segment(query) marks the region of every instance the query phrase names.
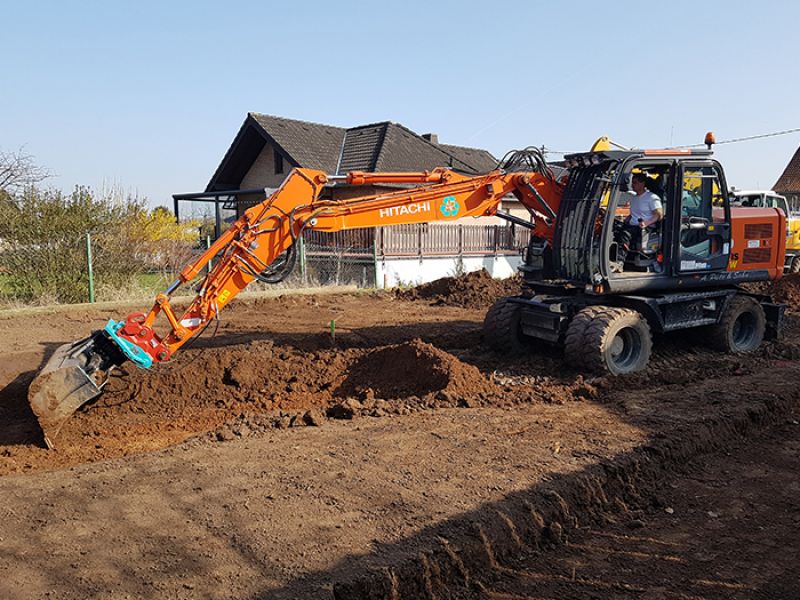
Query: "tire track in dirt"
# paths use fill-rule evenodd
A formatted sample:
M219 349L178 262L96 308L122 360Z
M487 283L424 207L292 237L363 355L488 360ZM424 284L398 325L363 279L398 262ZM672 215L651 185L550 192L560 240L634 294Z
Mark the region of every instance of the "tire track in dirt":
M772 386L769 373L749 378L749 387L763 390L761 399L721 410L715 415L675 423L671 431L656 436L647 444L619 457L587 469L579 475L554 479L547 485L507 497L505 501L468 516L463 521L450 523L440 532L429 532L430 545L416 557L397 564L388 564L352 581L340 582L334 586L334 599L339 600L396 600L445 597L486 598L487 588L481 583L504 571L504 565L520 556L543 552L542 559L547 561L547 552L563 544L576 528L602 524L628 512L631 506L643 507L661 502L658 489L665 476L698 456L725 448L745 438L751 438L785 419L800 407L800 392L792 382L800 375L800 364L785 368L783 382ZM675 389L665 401L679 402L680 391ZM606 597L614 597L614 589Z

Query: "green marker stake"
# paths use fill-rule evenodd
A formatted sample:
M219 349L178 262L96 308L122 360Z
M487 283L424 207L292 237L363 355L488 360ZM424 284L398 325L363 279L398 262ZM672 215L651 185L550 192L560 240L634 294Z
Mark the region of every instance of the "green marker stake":
M86 233L86 247L88 271L88 285L89 303L94 303L95 301L93 266L91 238L90 233Z

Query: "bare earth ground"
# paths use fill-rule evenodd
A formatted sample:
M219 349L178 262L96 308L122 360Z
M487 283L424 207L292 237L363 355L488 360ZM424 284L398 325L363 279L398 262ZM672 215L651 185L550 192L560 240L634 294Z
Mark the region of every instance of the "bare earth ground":
M490 298L510 292L477 277L424 293L293 296L241 299L226 311L215 335L213 327L172 363L147 374L130 367L115 375L102 398L70 419L52 451L46 451L26 401L27 385L54 348L126 314L127 309L84 308L0 314L0 341L6 349L0 367L0 585L0 598L441 598L798 597L797 481L800 344L794 342L800 323L792 316L785 341L768 344L753 357L723 356L700 348L693 335L660 338L650 370L632 377L587 379L562 365L558 353L543 348L511 361L480 347L480 323ZM778 292L794 292L797 281L788 280ZM336 319L336 339L330 337L330 319Z
M491 599L523 598L759 598L764 600L797 598L800 587L800 545L796 539L800 521L800 484L797 477L800 454L800 424L794 417L757 440L738 441L726 451L701 458L671 478L651 501L610 518L611 522L602 527L577 528L562 547L552 552L533 551L524 553L492 572L469 597Z

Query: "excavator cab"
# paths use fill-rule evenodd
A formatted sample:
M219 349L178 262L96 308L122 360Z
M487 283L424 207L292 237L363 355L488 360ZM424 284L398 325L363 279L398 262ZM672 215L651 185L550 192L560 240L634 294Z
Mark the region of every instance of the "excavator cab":
M682 285L693 285L714 273L726 273L731 255L731 215L722 167L710 157L710 151L607 151L568 156L565 161L570 170L569 179L562 198L552 244L542 249L542 240L534 240L528 250L524 271L527 282L534 287L548 280L582 288L586 286L608 293L673 287L679 279ZM647 189L661 199L663 218L645 230L639 244L629 248L623 269L613 269L621 253L618 233L630 214L631 178L636 173L647 175ZM764 274L741 272L727 277L743 281L752 278L763 278Z

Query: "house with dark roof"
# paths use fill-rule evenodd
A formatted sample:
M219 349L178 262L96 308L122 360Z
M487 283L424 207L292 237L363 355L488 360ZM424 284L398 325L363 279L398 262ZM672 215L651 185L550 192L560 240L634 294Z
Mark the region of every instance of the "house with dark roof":
M787 165L784 171L773 187L774 191L786 197L790 207L797 209L800 205L800 146L797 150Z
M276 189L294 167L318 169L330 174L342 175L352 171L421 171L445 165L462 174L481 174L495 169L498 162L487 150L439 143L437 134L419 135L402 125L388 121L345 128L250 112L206 188L207 193L234 190ZM237 201L237 213L264 199L264 194L242 194ZM330 197L336 199L351 196L355 193L345 184L337 184L330 189ZM379 186L368 188L359 186L358 194L377 192ZM504 209L517 209L519 203L510 198Z

